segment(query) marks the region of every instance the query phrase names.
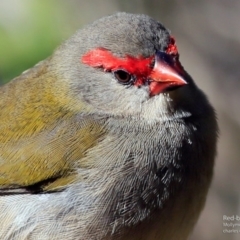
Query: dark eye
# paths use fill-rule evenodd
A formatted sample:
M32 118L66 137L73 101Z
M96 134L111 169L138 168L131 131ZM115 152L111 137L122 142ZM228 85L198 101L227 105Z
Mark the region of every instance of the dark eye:
M113 72L113 73L115 77L120 83L124 84L128 84L133 81L133 76L126 71L124 70L117 70Z

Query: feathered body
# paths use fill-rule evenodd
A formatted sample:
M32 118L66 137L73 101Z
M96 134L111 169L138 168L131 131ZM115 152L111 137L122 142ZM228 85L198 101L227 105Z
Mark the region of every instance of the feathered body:
M214 159L216 150L216 136L217 126L214 112L203 93L196 87L189 75L185 72L185 78L188 84L173 91L167 91L154 96L149 96L149 88L146 84L141 86L126 86L117 83L111 71L103 71L100 66L93 67L83 63L82 58L87 52L97 48L107 49L120 59L129 56L147 58L155 54L156 50L165 51L170 39L169 33L161 24L146 16L120 13L99 20L80 31L58 48L52 56L11 82L0 88L0 239L49 239L110 240L114 239L133 240L180 240L186 239L193 227L204 205L206 196L212 176Z

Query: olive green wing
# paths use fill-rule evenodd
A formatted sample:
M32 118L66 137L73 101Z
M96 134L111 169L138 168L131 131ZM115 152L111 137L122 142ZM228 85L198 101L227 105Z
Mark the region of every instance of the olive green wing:
M48 191L55 191L64 188L69 184L75 181L76 177L76 168L88 165L82 162L83 158L90 149L97 145L99 141L103 138L106 133L101 123L97 121L93 121L88 118L84 119L83 117L72 116L71 118L64 118L37 134L30 136L26 136L4 140L2 138L0 144L0 188L2 193L4 189L8 191L12 189L24 189L31 192Z

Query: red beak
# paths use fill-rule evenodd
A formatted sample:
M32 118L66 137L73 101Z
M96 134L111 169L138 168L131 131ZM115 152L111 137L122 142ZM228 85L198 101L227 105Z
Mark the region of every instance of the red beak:
M184 71L180 63L176 57L166 53L158 51L155 56L155 64L153 69L149 77L150 86L150 95L153 96L166 91L170 90L186 85L187 83L184 79Z

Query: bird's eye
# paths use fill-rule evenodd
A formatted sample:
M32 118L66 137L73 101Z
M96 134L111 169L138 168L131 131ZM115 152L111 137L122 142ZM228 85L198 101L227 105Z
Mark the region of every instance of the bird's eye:
M122 84L128 84L132 82L133 80L133 76L126 71L124 70L117 70L113 72L113 73L115 77L118 81L119 82Z

